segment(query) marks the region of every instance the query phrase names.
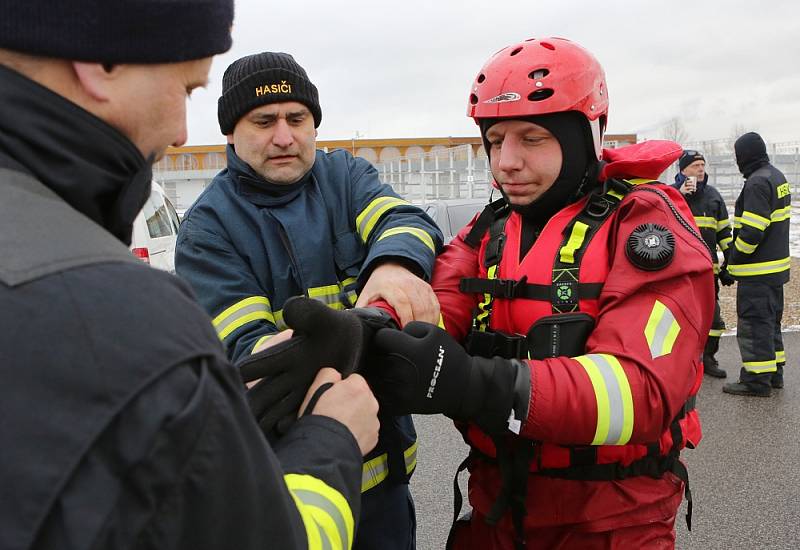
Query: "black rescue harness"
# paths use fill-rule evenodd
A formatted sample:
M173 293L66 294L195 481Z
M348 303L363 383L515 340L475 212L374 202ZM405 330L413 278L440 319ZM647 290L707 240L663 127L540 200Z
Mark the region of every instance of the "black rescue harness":
M488 357L499 356L507 358L534 359L563 356L574 357L585 353L585 344L594 326L594 320L589 314L579 311L579 300L599 298L603 283L580 283L579 276L581 261L593 237L630 191L638 190L654 192L667 202L678 221L702 241L699 235L675 208L664 193L651 188L637 186L654 181L643 179L622 180L610 179L590 194L584 207L564 228L562 242L554 262L550 285L528 283L525 277L519 280L496 278L506 239L505 226L512 210L503 198L490 203L479 216L464 241L476 250L488 230L489 236L484 259L487 278L462 278L459 288L462 292L482 294L465 347L470 354ZM524 525L527 479L538 442L504 435L492 435L497 458L485 455L472 446L469 456L459 465L454 480L454 517L447 547L451 549L463 499L458 482L458 475L478 460L497 464L502 478L501 489L486 519L487 524L495 525L510 507L517 549L525 549ZM691 396L670 426L673 444L668 454L661 455L659 442L649 443L646 455L626 466L619 463L597 464L597 447L589 445L570 446L570 467L539 470L535 474L571 480L608 481L644 475L658 479L668 470L684 482L687 502L687 527L691 530L692 501L687 470L678 458L683 437L679 421L695 407L695 396ZM550 302L553 314L539 319L525 335L504 333L489 328L494 298L511 299L520 298ZM468 444L466 428L461 432Z

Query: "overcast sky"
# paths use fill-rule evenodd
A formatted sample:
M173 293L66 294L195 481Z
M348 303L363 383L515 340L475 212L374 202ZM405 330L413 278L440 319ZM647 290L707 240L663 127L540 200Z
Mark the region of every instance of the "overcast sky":
M392 2L344 0L329 2L302 0L236 0L232 50L214 60L208 89L195 91L189 105L189 145L224 143L217 124L216 109L224 69L237 58L261 51L291 52L319 89L323 114L319 139L415 137L478 136L476 125L464 115L470 84L482 65L495 51L530 37L561 36L578 42L594 53L606 70L610 98L609 133L637 133L642 138L662 138L662 128L669 119L680 118L690 141L730 137L738 130L758 130L768 142L800 141L800 3L788 0L603 1L537 0L404 0Z

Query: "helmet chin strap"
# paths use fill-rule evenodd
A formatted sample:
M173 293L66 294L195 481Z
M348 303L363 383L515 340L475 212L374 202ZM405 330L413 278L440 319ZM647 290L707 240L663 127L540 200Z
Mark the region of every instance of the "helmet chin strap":
M512 204L500 185L500 191L513 210L541 227L554 214L583 195L596 178L598 162L596 158L593 135L588 120L580 113L576 111L563 112L523 117L516 117L512 120L523 120L544 127L556 137L562 150L562 163L560 172L551 187L535 200L527 205L518 205ZM494 124L504 119L481 119L480 126L486 152L490 155L490 148L485 137L487 130Z

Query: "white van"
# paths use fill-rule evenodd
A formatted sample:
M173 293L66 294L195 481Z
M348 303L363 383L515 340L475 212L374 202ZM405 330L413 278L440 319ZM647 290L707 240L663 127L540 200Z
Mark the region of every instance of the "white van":
M175 273L175 265L174 261L177 233L180 222L174 207L166 195L163 188L157 182L153 182L151 193L143 208L134 221L131 248L133 254L153 267Z

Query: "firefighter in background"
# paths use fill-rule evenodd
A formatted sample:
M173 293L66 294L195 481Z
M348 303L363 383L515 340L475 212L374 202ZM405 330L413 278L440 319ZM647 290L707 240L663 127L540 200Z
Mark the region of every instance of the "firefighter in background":
M714 311L714 317L703 354L704 374L721 379L728 375L720 366L715 356L719 348L719 339L725 329L725 324L720 312L719 299L719 284L728 285L735 281L727 272L720 273L717 252L718 248L723 252L724 264L728 257L732 240L730 223L727 208L718 190L708 183L705 158L698 150L684 150L678 162L680 171L675 177L674 187L682 193L692 213L702 236L712 254L714 264L716 301Z
M673 142L653 141L614 150L601 149L609 104L603 69L587 50L566 39L544 38L516 43L496 53L479 72L470 92L468 114L479 124L494 177L503 196L465 227L437 259L432 284L439 300L446 330L414 321L401 330L380 329L373 340L373 369L366 374L384 410L430 414L442 413L456 420L472 450L467 461L472 516L455 522L448 545L453 548L637 548L674 546L674 521L689 477L678 456L682 447L697 445L702 433L693 401L702 380L701 354L713 318L714 290L712 265L707 247L691 222L691 213L677 190L651 181L678 158L682 148Z
M727 266L723 266L737 281L737 339L743 363L738 382L725 384L723 392L739 395L770 396L772 388L782 388L785 356L781 332L781 323L783 311L783 285L789 281L791 261L789 247L791 208L791 190L785 176L769 162L765 144L759 133L749 132L737 138L734 147L737 164L746 181L735 204L733 246Z

